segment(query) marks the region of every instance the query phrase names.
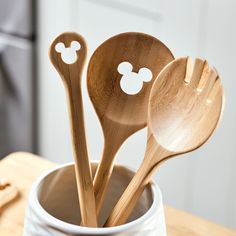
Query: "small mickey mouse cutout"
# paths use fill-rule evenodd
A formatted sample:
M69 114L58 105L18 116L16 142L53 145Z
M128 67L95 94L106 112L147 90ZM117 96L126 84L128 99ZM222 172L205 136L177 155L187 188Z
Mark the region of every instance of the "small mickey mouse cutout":
M76 51L78 51L81 47L81 45L76 41L72 41L70 45L70 47L65 47L64 43L61 42L59 43L55 46L55 50L59 53L61 53L61 57L63 61L67 64L71 64L75 63L77 59L77 55Z
M152 73L149 69L144 67L140 69L139 69L138 73L132 71L133 69L133 67L131 63L127 62L123 62L119 64L117 69L118 71L122 76L120 83L121 89L126 93L130 95L134 95L140 92L143 86L143 82L147 82L151 81L152 77Z

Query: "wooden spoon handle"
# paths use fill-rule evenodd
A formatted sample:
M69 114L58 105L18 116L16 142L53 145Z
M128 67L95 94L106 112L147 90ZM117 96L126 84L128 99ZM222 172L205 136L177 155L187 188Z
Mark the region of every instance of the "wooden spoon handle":
M82 95L80 89L78 89L77 93L68 91L68 97L70 109L70 114L72 134L73 146L75 165L75 170L78 189L81 217L82 222L81 225L86 226L97 227L98 223L97 224L97 219L95 199L91 173L89 160L87 150L86 138L84 125L83 112Z
M141 165L141 166L131 181L119 200L113 209L109 217L104 226L104 227L108 227L117 226L125 223L132 212L142 193L147 183L145 182L146 174L149 172L147 168L146 170L146 165Z
M125 223L132 212L142 193L146 185L150 182L151 178L155 171L162 162L165 161L165 157L167 158L173 154L166 150L156 143L155 138L151 135L149 130L148 133L148 139L147 146L144 159L140 167L137 172L120 198L118 202L113 209L108 219L105 224L105 227L117 226ZM160 157L160 162L159 160Z
M60 75L64 83L66 89L69 109L71 128L72 141L75 164L75 169L81 215L82 225L84 226L97 227L97 219L95 201L90 165L88 157L84 122L83 107L81 87L81 75L87 51L85 40L79 35L75 33L63 33L56 38L53 42L50 49L50 59ZM63 60L68 58L68 51L62 51L65 50L70 50L70 47L75 50L68 64ZM72 42L77 42L73 46Z
M114 157L119 147L116 147L116 145L113 145L112 142L110 144L106 143L105 142L102 159L101 160L96 171L93 184L94 184L94 191L95 195L97 212L97 213L98 218L102 207L107 190L108 186L112 173L114 165L114 161L115 159Z

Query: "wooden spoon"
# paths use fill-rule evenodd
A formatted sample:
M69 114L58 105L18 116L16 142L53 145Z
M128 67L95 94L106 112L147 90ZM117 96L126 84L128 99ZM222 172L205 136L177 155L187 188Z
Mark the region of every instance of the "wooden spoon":
M68 101L68 105L70 112L71 131L72 137L74 156L76 177L79 197L79 201L82 221L83 226L97 227L97 222L95 200L91 173L87 150L85 131L84 124L83 109L81 89L81 76L86 56L87 50L86 43L82 36L75 33L63 33L54 40L50 48L50 58L52 63L62 78L67 93Z
M105 226L113 226L125 223L145 187L150 180L156 169L161 163L174 156L192 151L198 148L205 143L212 134L216 127L221 117L223 104L223 92L219 76L215 70L209 66L207 62L200 59L196 59L193 69L189 58L181 58L172 62L166 67L162 71L155 82L151 91L149 102L148 123L148 139L145 157L139 169L113 210Z
M87 83L89 95L93 104L103 129L104 137L104 146L103 155L94 179L94 188L96 201L97 213L99 215L105 194L113 168L114 157L119 148L126 139L134 133L146 126L147 120L147 113L148 101L150 90L155 79L164 66L174 59L173 55L165 45L157 39L147 34L137 33L132 32L130 33L123 33L115 36L109 39L99 46L93 54L89 63L87 75ZM131 85L124 91L122 86L126 83Z

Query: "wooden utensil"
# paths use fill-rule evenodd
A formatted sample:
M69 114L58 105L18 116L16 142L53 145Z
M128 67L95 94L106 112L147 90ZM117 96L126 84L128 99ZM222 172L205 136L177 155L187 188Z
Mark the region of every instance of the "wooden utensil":
M75 168L77 183L82 222L83 226L97 227L97 222L95 200L91 173L87 150L85 131L84 124L83 109L81 89L81 76L87 52L87 49L85 41L82 36L75 33L63 33L54 40L50 48L50 58L52 63L62 78L67 93L68 101L68 105L70 112L71 131L75 163Z
M97 170L94 180L94 187L96 202L97 214L99 214L112 171L114 159L116 153L124 141L135 132L145 127L147 122L147 112L148 100L151 87L156 77L164 66L174 59L173 55L165 45L157 39L151 36L146 34L130 32L117 35L109 39L99 46L93 54L90 60L87 73L87 80L88 92L103 129L104 137L104 148L102 158ZM126 83L131 86L125 88Z
M19 193L16 187L16 186L11 183L4 181L0 181L0 208L1 208L13 200L17 197Z
M154 82L149 101L148 124L148 139L145 157L139 169L113 210L105 226L113 226L125 223L141 194L144 188L150 180L155 171L160 164L172 157L195 150L205 143L212 134L218 124L223 108L223 92L219 76L215 70L208 65L207 61L196 59L193 68L190 59L186 58L180 58L172 62L165 67Z

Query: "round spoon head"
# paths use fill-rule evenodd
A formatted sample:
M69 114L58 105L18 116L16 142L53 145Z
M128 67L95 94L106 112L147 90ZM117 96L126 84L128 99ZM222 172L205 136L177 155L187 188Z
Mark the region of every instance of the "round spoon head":
M209 66L208 62L200 59L196 59L193 66L190 58L181 58L175 60L166 66L159 75L151 90L149 108L149 127L157 142L165 149L174 153L183 153L191 151L201 146L211 135L215 129L221 117L223 105L223 91L219 76L216 70Z
M91 99L101 123L111 122L117 124L136 127L137 130L146 126L147 120L147 113L148 101L150 90L155 79L163 67L175 58L165 45L157 39L149 35L131 32L133 33L123 33L110 38L98 47L92 56L89 63L87 75L87 81L88 91Z
M52 63L62 78L66 85L70 85L72 81L80 84L81 80L81 76L85 61L87 52L87 46L84 38L80 35L74 32L66 32L59 35L52 43L49 50L49 55Z

